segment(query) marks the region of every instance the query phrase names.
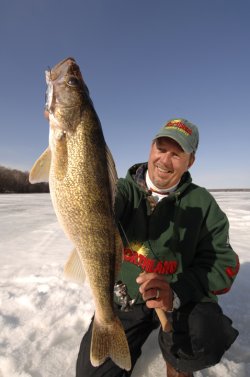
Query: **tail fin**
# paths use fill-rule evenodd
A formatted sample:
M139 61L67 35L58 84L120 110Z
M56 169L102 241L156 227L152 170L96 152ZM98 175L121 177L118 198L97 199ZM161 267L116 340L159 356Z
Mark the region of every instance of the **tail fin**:
M100 365L109 357L113 360L112 361L122 369L129 371L131 368L131 362L130 353L128 345L126 336L120 320L116 317L113 322L107 325L100 324L95 320L94 320L92 332L92 340L91 345L90 358L92 365L96 367Z

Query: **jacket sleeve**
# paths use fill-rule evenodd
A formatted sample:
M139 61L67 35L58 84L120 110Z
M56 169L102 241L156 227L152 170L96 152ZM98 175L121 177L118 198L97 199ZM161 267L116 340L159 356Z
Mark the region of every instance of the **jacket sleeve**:
M228 292L239 270L239 260L237 255L232 248L229 242L229 225L227 217L222 211L214 199L212 199L208 207L201 225L195 254L190 266L177 276L177 280L170 284L180 299L182 304L192 301L198 302L200 301L217 300L217 295Z

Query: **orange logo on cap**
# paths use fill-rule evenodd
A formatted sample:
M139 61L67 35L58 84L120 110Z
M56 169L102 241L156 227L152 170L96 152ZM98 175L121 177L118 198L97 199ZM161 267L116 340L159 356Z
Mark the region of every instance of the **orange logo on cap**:
M175 119L177 120L172 120L166 124L165 128L173 128L178 130L186 134L186 135L190 135L192 134L192 130L187 126L179 119Z

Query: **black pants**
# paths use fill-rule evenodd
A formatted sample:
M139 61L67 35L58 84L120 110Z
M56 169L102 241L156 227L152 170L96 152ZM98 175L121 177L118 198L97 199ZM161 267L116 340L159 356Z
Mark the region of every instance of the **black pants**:
M208 302L204 303L192 304L187 305L180 310L173 312L173 316L172 321L173 331L169 333L159 332L159 343L164 359L167 361L177 370L185 372L193 372L207 368L219 363L224 353L232 344L238 336L238 331L232 327L232 322L228 317L224 315L219 305L215 303Z
M160 328L159 337L159 343L164 359L172 364L175 369L187 372L200 370L216 364L220 361L221 357L234 341L238 335L238 331L231 326L231 320L223 314L220 307L214 303L200 303L196 304L190 304L173 313L172 322L173 330L169 333L164 333ZM159 326L159 322L154 310L147 308L145 304L141 305L135 305L132 312L123 312L116 308L119 317L123 324L128 341L131 355L132 367L130 372L122 370L108 358L100 367L93 367L90 362L90 350L92 322L81 343L76 368L76 377L130 377L135 364L141 353L141 348L151 332Z

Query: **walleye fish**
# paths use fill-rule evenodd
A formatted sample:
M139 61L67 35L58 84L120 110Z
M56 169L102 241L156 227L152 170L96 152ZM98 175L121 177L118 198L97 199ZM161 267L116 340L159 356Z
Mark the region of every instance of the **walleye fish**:
M33 166L29 178L31 183L49 181L51 198L57 218L65 233L72 242L75 248L71 254L64 270L65 275L80 282L84 281L84 273L87 277L93 294L95 309L95 313L93 326L90 359L93 366L99 366L109 357L122 369L131 370L131 360L127 340L122 325L113 310L113 292L116 274L122 261L122 242L115 223L113 209L115 188L117 177L114 161L105 141L102 130L101 125L78 66L73 58L68 58L58 63L53 69L45 71L47 86L45 110L50 123L49 146Z

